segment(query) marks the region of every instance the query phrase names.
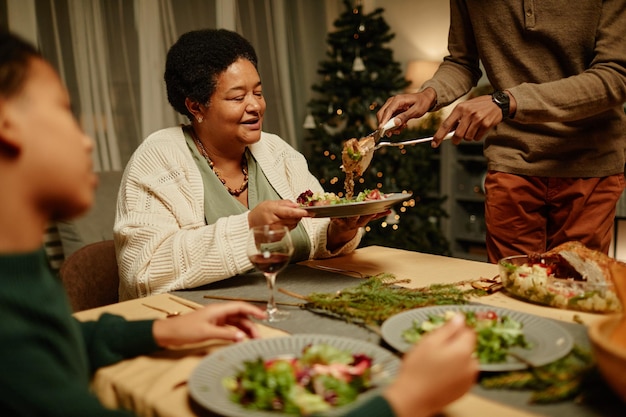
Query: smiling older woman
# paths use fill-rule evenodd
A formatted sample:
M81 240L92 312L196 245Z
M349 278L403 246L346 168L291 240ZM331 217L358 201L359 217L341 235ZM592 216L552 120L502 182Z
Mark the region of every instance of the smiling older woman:
M360 241L360 227L386 213L343 219L313 219L295 203L297 196L305 190L323 191L319 182L308 170L306 159L278 136L261 131L266 105L255 51L248 41L236 33L222 29L193 31L182 35L168 52L165 74L168 98L174 109L189 118L190 124L158 131L149 136L136 151L127 166L120 190L114 231L121 280L120 299L126 299L199 286L249 271L253 267L246 255L246 240L249 228L258 225L280 223L290 228L295 247L293 261L335 256L354 250Z

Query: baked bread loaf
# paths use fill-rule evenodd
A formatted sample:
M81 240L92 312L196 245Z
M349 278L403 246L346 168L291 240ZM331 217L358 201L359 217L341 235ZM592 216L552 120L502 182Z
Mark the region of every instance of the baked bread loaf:
M558 278L572 278L596 284L600 284L608 282L612 282L611 265L620 262L601 252L587 248L584 244L578 241L571 241L560 245L542 254L533 255L542 259L546 264L555 265L554 275Z

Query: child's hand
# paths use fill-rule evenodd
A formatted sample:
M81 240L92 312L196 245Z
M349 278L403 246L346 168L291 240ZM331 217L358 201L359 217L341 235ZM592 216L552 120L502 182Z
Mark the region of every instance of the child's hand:
M240 341L246 337L255 338L259 335L255 324L249 317L260 319L266 318L266 313L256 306L242 302L229 302L212 304L195 311L180 316L154 321L153 332L157 344L162 347L188 344L201 342L212 339L218 339L234 341Z
M442 327L429 333L414 347L404 356L402 366L398 377L386 390L384 394L398 417L413 417L432 416L448 404L465 394L475 382L479 369L478 362L473 355L476 344L476 335L474 331L466 326L464 316L460 313Z

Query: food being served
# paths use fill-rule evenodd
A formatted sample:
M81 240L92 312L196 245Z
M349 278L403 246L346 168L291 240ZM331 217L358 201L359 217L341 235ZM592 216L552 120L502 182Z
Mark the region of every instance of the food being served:
M396 118L391 118L385 125L366 136L359 139L353 138L346 141L343 146L342 151L342 169L346 175L344 187L348 198L352 197L354 193L354 180L363 174L371 162L378 140L384 135L387 130L392 129L396 127Z
M526 348L530 347L524 336L522 323L512 319L506 315L499 316L495 311L461 311L465 316L466 324L477 332L477 343L476 352L477 358L481 364L501 363L506 361L510 349L514 347ZM426 321L415 320L411 327L402 332L402 336L407 343L417 343L425 334L442 326L459 312L448 310L442 315L429 315Z
M366 189L358 194L356 197L349 197L341 198L334 193L326 192L318 192L314 193L310 190L305 191L299 195L296 201L299 205L304 207L328 205L343 204L375 200L381 200L386 197L378 189L372 190Z
M573 241L561 245L545 253L507 257L499 261L500 275L505 289L512 295L534 302L560 308L582 311L603 313L621 311L621 305L614 289L609 266L620 262L603 253L589 249L580 242Z
M369 136L359 139L354 138L347 140L344 144L342 151L342 169L346 175L344 186L347 198L352 198L354 191L355 179L360 177L370 164L373 155L373 151L376 144L373 136Z
M231 377L224 378L223 385L230 393L230 400L252 410L268 410L299 415L307 415L325 411L331 408L348 404L356 400L359 394L373 387L372 378L372 358L364 354L354 354L327 344L315 344L304 347L301 358L289 357L279 357L267 360L260 359L244 362L244 368Z

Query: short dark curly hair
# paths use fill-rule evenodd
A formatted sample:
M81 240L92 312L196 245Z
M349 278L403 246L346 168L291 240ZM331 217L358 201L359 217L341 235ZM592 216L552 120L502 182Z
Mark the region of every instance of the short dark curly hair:
M185 105L185 99L188 98L196 102L206 104L215 90L218 76L222 73L232 64L240 58L247 59L257 68L257 55L252 45L238 33L223 29L206 29L187 32L182 35L168 51L164 76L169 102L175 110L191 119L194 118Z

